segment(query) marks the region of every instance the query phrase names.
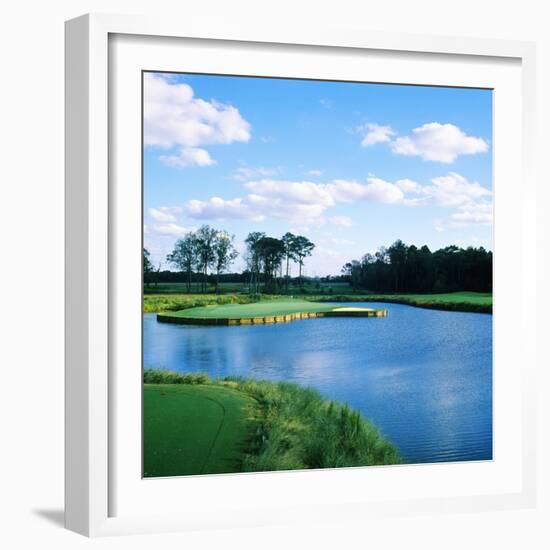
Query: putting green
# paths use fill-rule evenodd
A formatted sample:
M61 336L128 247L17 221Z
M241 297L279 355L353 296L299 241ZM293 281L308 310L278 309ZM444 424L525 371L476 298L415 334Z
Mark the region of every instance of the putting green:
M246 440L252 427L251 415L257 404L255 400L232 388L204 385L153 385L145 384L143 394L143 407L144 423L143 427L144 477L154 477L238 472L240 471Z
M297 319L328 316L353 316L378 317L387 315L387 311L383 309L363 308L345 308L326 303L319 303L296 299L264 301L248 304L213 305L186 309L174 312L159 313L156 318L162 322L210 324L255 324L285 322Z

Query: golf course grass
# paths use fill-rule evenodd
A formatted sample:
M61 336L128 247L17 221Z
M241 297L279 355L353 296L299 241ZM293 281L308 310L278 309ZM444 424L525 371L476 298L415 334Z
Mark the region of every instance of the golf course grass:
M419 307L451 311L475 312L482 313L492 313L492 307L493 297L492 293L484 293L463 291L459 292L435 294L372 294L350 295L326 296L315 296L307 297L308 300L323 302L349 302L372 301L393 303L397 303Z
M281 300L263 301L247 304L212 305L187 309L175 312L157 314L157 319L162 322L201 324L257 324L283 322L312 317L337 316L381 317L387 314L386 310L363 307L343 307L332 304L325 304L296 299L285 299Z
M144 477L152 477L203 474L228 473L241 471L246 441L250 434L252 424L250 418L252 411L257 405L255 400L243 393L228 387L205 385L177 385L173 384L155 385L146 384L144 388L143 398L144 410Z
M301 297L304 301L315 302L351 302L372 301L401 303L412 306L453 311L492 313L493 293L486 293L463 291L459 292L430 294L378 294L357 292L341 294L307 294ZM245 294L145 294L143 298L143 313L157 313L167 311L180 311L186 309L211 305L266 303L274 301L289 300L288 296L272 295L253 296Z
M347 405L324 399L316 390L295 384L229 377L220 380L210 379L204 374L183 374L146 368L143 377L143 439L144 477L160 477L205 474L325 468L398 464L403 462L396 449L373 424Z

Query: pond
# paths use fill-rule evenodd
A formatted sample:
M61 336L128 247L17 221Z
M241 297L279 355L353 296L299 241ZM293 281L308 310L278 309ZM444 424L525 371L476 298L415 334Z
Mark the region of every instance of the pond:
M396 446L407 461L411 463L492 459L492 315L431 310L396 304L371 303L345 303L350 306L384 307L390 311L387 318L320 318L280 324L225 327L178 325L157 322L155 314L144 314L144 368L159 368L183 372L205 372L214 378L235 375L259 379L282 380L316 388L327 398L347 403L375 423Z

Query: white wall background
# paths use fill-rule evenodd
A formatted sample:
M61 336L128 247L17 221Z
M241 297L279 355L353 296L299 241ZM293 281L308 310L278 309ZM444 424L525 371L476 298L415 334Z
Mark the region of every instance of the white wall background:
M544 349L539 368L539 502L537 510L364 522L233 531L107 539L90 541L61 529L63 498L63 35L63 21L89 11L164 15L201 20L220 18L232 26L251 25L258 18L272 20L273 26L302 25L531 40L538 41L539 157L543 161L549 148L550 52L549 15L544 12L545 2L533 0L514 2L467 0L448 2L437 0L395 0L371 2L367 0L295 0L172 2L165 0L59 0L55 2L20 0L4 4L0 20L0 158L0 264L2 319L0 355L0 478L0 545L10 549L39 547L78 548L88 547L141 549L160 544L167 548L310 548L443 548L447 549L508 548L542 549L550 547L549 405L546 397L550 379L548 353ZM547 233L548 178L539 162L539 245L542 253L549 253L543 241ZM549 272L541 260L538 272L541 311L549 305L542 292ZM541 338L545 335L539 315Z

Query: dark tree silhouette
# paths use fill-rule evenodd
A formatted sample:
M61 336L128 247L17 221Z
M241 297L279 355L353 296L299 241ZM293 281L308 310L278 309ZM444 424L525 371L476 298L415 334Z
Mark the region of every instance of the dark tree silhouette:
M166 258L168 262L179 270L187 274L187 292L191 292L191 286L193 269L198 265L198 242L194 233L189 233L182 239L178 239L175 244L172 253L168 254Z
M285 247L282 240L271 237L265 236L258 240L255 246L264 272L264 283L265 289L270 291L277 288L276 274L282 263L285 253Z
M245 240L247 248L247 256L246 260L249 273L249 293L258 293L259 289L261 266L261 261L257 244L266 234L262 232L250 232Z
M342 269L342 273L354 288L360 288L377 292L449 292L463 290L486 292L492 292L492 252L481 247L477 248L469 247L465 249L453 245L433 252L425 245L418 249L415 245L408 246L399 239L388 248L381 247L375 254L365 254L361 260L354 260L345 264Z
M297 247L296 242L298 237L292 233L288 232L283 235L282 240L284 247L284 251L286 263L286 267L285 282L287 291L290 280L290 261L298 261L297 251Z
M143 248L142 266L143 268L143 279L147 287L149 287L151 280L150 274L154 271L154 267L150 259L150 252L145 248Z
M297 259L299 266L299 283L302 284L302 270L304 263L304 259L312 254L313 249L315 248L315 244L305 237L300 235L295 237L294 242L294 253Z

